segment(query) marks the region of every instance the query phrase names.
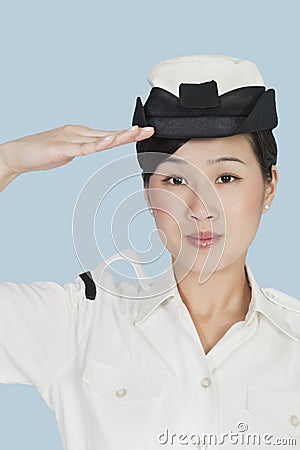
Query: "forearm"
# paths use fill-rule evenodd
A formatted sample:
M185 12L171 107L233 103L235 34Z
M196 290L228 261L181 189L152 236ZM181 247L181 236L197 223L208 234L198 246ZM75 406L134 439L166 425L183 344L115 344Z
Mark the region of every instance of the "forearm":
M13 173L9 171L9 169L6 165L3 156L4 146L8 144L0 144L0 192L2 192L8 184L12 182L18 175L17 173Z

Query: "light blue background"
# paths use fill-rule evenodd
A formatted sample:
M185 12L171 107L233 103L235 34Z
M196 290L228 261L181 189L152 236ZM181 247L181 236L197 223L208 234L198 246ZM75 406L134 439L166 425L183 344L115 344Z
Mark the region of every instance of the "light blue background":
M189 0L183 3L165 0L115 2L77 1L12 1L2 3L0 18L1 66L1 142L56 127L68 123L80 123L94 128L107 129L122 129L130 126L136 97L140 95L145 101L149 91L146 75L153 64L161 60L181 55L215 53L253 60L263 74L266 86L276 88L280 126L275 131L279 149L278 165L280 176L277 197L268 213L263 216L260 229L248 255L248 263L262 287L273 287L300 298L299 273L299 251L300 247L298 199L299 187L299 43L299 14L297 1L277 2L252 0L251 3L231 0L215 2ZM82 270L73 247L72 234L72 219L73 209L80 190L95 170L119 155L135 153L135 144L125 146L73 160L70 164L54 170L25 174L14 181L1 196L1 237L1 281L25 281L54 280L60 282L73 281ZM33 386L1 385L0 390L0 448L7 450L31 449L63 450L54 414L46 405ZM108 255L115 252L105 245L110 231L99 224L98 235ZM149 214L144 214L145 227L140 229L147 240L147 231L153 225ZM136 185L123 193L124 197L141 186L141 181L136 178Z

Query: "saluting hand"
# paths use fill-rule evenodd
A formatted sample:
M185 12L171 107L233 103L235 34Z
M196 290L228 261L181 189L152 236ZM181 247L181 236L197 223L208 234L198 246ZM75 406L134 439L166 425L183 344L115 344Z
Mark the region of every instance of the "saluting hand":
M66 125L61 127L44 132L28 136L5 143L0 145L0 166L5 168L6 176L16 176L25 172L39 170L46 170L61 166L73 160L74 157L87 155L96 152L133 142L142 140L151 137L154 132L154 127L139 128L116 131L107 131L97 130L80 125Z

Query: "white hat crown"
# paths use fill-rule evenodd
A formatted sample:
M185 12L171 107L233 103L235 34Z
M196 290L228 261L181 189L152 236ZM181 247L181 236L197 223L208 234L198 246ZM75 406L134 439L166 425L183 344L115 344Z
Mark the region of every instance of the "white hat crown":
M154 65L148 74L147 79L152 87L160 87L179 97L179 85L182 83L203 83L215 80L218 88L218 94L221 95L235 89L248 86L264 86L264 80L256 65L249 60L222 55L211 55L193 55L177 57L165 60Z

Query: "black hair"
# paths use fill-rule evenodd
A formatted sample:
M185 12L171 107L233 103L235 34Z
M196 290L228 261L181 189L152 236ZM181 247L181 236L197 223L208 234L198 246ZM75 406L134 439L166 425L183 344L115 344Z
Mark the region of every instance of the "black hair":
M172 154L190 139L175 139L151 137L136 143L138 161L143 170L142 175L144 187L148 186L150 177L153 173L158 164L168 157L168 155ZM272 180L272 175L271 166L277 164L277 144L271 129L266 130L251 132L244 135L253 149L255 156L260 166L261 171L265 184L266 184ZM149 158L143 158L143 154L148 153L146 152L157 152L157 158L150 157L150 165L149 162ZM151 154L155 157L155 153Z

